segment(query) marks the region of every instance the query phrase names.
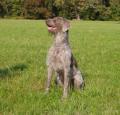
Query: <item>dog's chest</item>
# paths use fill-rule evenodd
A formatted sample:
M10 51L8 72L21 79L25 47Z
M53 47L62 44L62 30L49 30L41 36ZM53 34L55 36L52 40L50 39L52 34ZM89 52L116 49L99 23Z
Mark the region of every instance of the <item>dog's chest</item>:
M58 70L62 70L63 68L63 63L64 59L63 58L65 54L65 52L64 54L65 50L66 49L62 48L57 47L59 48L54 47L56 48L50 48L49 53L48 51L47 64L51 66L57 71Z

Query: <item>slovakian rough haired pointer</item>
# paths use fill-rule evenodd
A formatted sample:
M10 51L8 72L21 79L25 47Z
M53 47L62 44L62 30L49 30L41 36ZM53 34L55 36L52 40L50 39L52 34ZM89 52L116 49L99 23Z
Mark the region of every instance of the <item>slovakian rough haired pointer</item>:
M54 17L56 18L48 19L46 20L46 24L48 28L48 31L53 34L54 38L54 41L51 47L48 52L47 61L48 73L47 77L46 92L48 92L49 91L51 79L53 71L55 72L56 76L56 83L62 86L63 86L63 98L66 98L68 94L68 90L70 86L72 86L79 89L80 88L84 85L83 77L82 77L81 73L78 69L77 64L75 58L74 58L69 44L68 33L70 27L70 23L65 19L61 17Z

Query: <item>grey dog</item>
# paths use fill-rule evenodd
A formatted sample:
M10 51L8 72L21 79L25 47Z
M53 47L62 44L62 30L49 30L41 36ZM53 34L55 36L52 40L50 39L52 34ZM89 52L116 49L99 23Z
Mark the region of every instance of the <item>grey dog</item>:
M51 47L48 52L47 60L48 72L47 81L46 92L48 92L49 91L51 79L53 71L56 73L57 78L57 83L62 86L63 86L63 98L66 98L68 94L68 90L70 86L75 86L73 87L79 88L83 86L84 82L83 78L80 71L78 69L76 61L72 54L71 49L69 45L68 36L68 31L70 27L70 25L69 21L61 17L54 17L56 18L48 19L46 20L46 24L48 28L48 31L53 34L54 37L54 41Z

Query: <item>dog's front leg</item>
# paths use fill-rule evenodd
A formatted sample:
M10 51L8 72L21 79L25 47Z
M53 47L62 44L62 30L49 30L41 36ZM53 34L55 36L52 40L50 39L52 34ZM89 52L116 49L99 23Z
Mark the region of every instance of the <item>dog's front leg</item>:
M64 84L63 89L64 87L63 92L63 98L67 98L69 86L70 73L70 69L66 68L64 71Z
M46 89L46 93L48 93L50 88L51 79L53 70L52 67L48 67L48 73L47 78Z

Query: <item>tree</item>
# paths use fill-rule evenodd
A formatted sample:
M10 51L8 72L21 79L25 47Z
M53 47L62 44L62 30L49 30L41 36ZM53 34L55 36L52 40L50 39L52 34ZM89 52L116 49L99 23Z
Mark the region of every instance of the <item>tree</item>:
M84 8L86 5L86 0L71 0L71 1L73 5L73 7L74 11L73 9L74 13L73 11L74 17L72 18L80 19L81 18L81 14L84 9Z
M23 11L23 15L25 18L36 19L41 19L49 17L51 14L48 10L48 9L44 7L44 0L36 0L38 1L34 0L25 0L24 5Z
M0 0L0 17L4 17L4 16L8 17L12 16L10 17L16 16L14 17L20 16L31 19L44 19L50 17L56 16L60 16L71 19L81 19L100 20L120 20L120 0Z
M102 0L103 5L105 5L107 7L111 6L110 5L110 0Z
M4 17L7 13L7 7L6 0L0 0L0 17L4 18Z

